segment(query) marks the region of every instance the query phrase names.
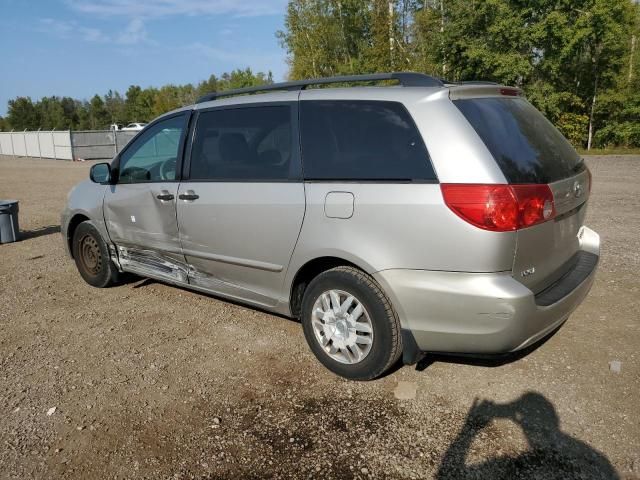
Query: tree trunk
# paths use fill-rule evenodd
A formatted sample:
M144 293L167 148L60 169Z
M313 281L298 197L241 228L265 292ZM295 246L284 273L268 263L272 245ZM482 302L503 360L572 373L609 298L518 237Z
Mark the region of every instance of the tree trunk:
M389 56L391 69L393 70L394 66L394 37L393 33L394 11L394 2L389 0L388 4L389 38Z
M309 48L310 53L312 57L312 63L313 77L316 78L319 76L317 72L315 57L315 55L311 41L310 37L307 31L305 31L305 34Z
M445 20L444 17L444 0L440 0L441 25L440 25L441 47L442 48L444 48L444 37L443 39L444 31ZM442 70L442 74L445 78L447 71L446 58L443 54Z
M349 64L351 72L353 72L353 61L350 54L345 31L344 20L342 9L342 2L338 1L337 6L338 4L338 12L340 19L342 38L343 36L343 44L344 52L346 59Z
M592 143L593 137L593 128L594 116L596 101L597 92L598 84L598 75L596 74L594 82L593 96L592 99L589 120L588 139L587 150L591 150Z
M631 44L630 53L629 66L628 81L629 85L632 82L633 76L634 50L635 52L636 37L634 33L631 38Z

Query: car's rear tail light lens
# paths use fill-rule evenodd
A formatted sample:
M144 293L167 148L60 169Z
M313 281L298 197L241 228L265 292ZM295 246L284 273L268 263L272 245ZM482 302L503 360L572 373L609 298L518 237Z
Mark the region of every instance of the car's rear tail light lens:
M553 195L548 185L516 185L494 184L440 184L445 202L450 209L464 220L480 228L493 231L511 231L532 226L554 218L555 210Z

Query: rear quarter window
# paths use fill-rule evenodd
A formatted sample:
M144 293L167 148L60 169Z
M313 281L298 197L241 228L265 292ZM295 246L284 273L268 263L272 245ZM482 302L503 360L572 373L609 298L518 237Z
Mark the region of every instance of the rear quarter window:
M537 110L528 102L521 98L495 98L456 99L452 101L479 135L495 159L509 183L517 184L528 183L540 184L554 182L575 175L586 168L577 152L558 130Z
M435 181L436 177L423 141L410 115L403 105L396 102L374 101L306 101L300 102L301 130L301 141L305 180L392 181Z

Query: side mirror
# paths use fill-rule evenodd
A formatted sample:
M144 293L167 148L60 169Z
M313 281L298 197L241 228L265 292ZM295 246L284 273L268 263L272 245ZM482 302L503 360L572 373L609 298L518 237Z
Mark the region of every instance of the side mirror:
M92 182L101 184L105 184L110 182L111 178L111 168L109 163L98 163L91 167L89 176Z

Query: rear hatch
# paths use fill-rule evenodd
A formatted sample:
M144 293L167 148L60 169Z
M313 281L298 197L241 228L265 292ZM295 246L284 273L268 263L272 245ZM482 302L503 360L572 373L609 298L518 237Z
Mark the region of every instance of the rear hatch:
M453 102L473 127L488 148L510 185L548 185L553 195L555 214L548 220L535 225L517 230L517 242L512 273L513 277L536 293L541 292L569 272L579 260L579 233L584 221L590 188L590 174L583 160L558 130L537 110L513 89L496 88L493 95L475 96L471 98L465 95L452 96Z

